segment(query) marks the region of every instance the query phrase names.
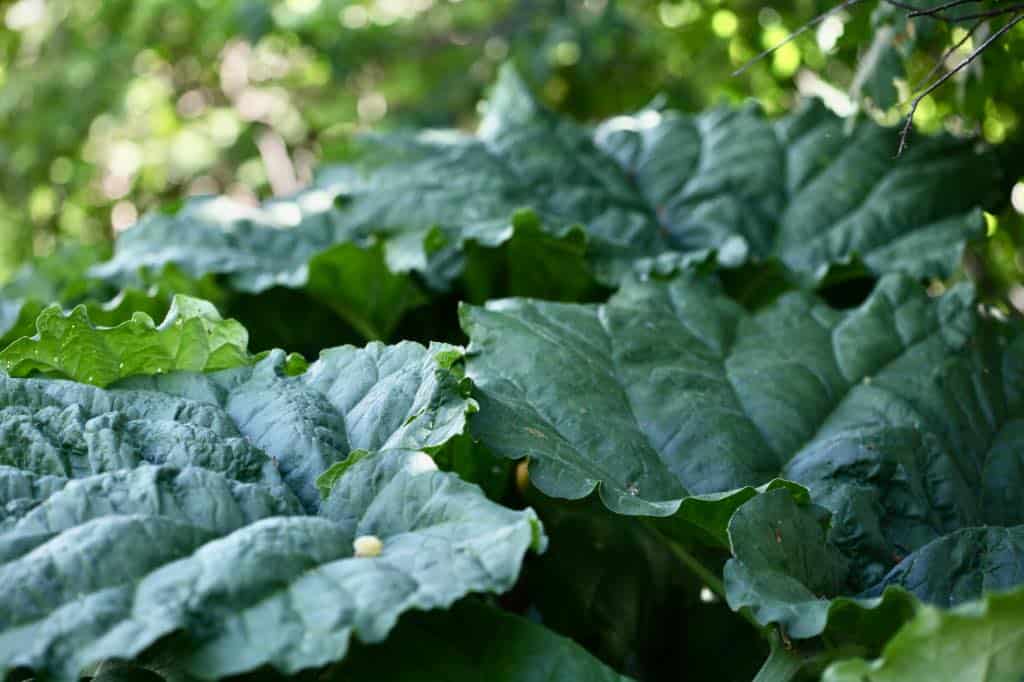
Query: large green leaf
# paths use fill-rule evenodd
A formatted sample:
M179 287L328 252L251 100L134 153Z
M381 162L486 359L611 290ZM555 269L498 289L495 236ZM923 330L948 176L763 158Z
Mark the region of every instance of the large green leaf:
M324 682L354 682L360 680L387 680L391 682L417 682L422 680L460 682L483 680L498 682L545 682L551 680L577 680L581 682L626 682L629 678L616 674L583 648L536 623L486 604L483 600L471 598L459 602L447 611L413 612L404 614L386 641L377 644L352 646L342 663L290 679ZM104 664L94 682L133 682L137 680L153 680L157 682L196 682L183 668L177 658L181 645L173 639L154 648L132 664L111 661ZM236 679L251 682L282 679L272 674L253 673Z
M134 288L125 288L109 299L87 299L79 305L85 308L89 321L94 325L108 327L116 326L129 320L137 313L142 313L153 319L163 319L169 311L173 296L166 293L166 289L153 287L145 290ZM6 327L6 334L0 337L0 351L23 337L33 336L37 331L36 323L39 317L49 306L35 299L30 298L11 301L0 300L0 319L5 308L11 312L10 325ZM70 313L70 309L65 308L65 314Z
M36 321L36 336L19 338L0 352L0 366L12 376L26 376L35 372L67 377L99 386L105 386L123 377L176 370L209 371L229 368L248 363L248 335L244 327L234 320L223 320L213 305L208 302L181 295L175 296L164 320L158 327L148 314L141 312L133 313L131 319L113 327L95 327L84 304L66 314L57 303L42 311Z
M315 478L353 451L374 451L386 449L435 450L463 432L467 414L477 408L458 378L448 367L460 350L440 343L428 349L411 341L392 346L372 343L363 348L347 346L327 350L302 374L290 377L285 353L275 350L257 365L214 374L179 374L136 377L120 384L123 388L152 389L184 399L212 403L224 408L252 444L272 457L285 479L310 510L320 503Z
M886 646L881 658L872 662L856 659L836 663L827 670L823 679L828 682L1018 682L1024 678L1024 588L1007 593L993 594L948 611L924 605Z
M408 277L393 274L385 265L380 246L365 248L349 243L341 243L314 256L309 263L309 272L306 288L311 294L323 302L367 339L378 339L388 337L406 313L425 302L424 296Z
M627 168L659 216L673 248L684 253L708 248L721 249L738 241L751 259L776 258L810 284L824 277L831 266L859 259L871 273L905 272L919 277L946 276L958 266L966 240L981 235L984 224L978 205L997 202L1006 180L992 157L978 153L973 143L944 135L920 139L900 159L893 159L897 133L863 119L851 125L827 111L821 103L811 103L776 121L767 120L757 109L716 110L695 116L653 111L609 121L597 130L596 139Z
M862 309L843 314L802 293L791 294L758 314L749 313L722 294L711 280L692 276L667 283L630 284L604 305L559 304L517 299L490 302L485 308L467 306L462 309L463 328L471 339L466 370L486 406L474 423L487 445L510 457L532 456L531 477L541 490L560 497L580 498L599 485L602 498L614 511L669 515L691 494L715 494L742 486L763 484L782 473L786 463L848 396L867 390L863 381L916 345L931 347L940 356L963 344L974 323L968 291L957 288L936 305L913 282L899 278L886 279ZM906 338L884 327L905 316Z
M574 643L522 618L467 600L446 613L410 614L402 620L392 637L384 645L359 649L336 670L328 673L325 679L332 682L379 679L397 682L413 682L421 680L443 680L453 682L546 682L550 680L572 680L582 682L626 682L627 678L617 674Z
M491 449L510 458L531 457L531 480L546 494L576 499L597 488L607 507L619 513L669 515L713 531L744 501L728 528L734 558L725 571L731 604L750 609L761 623L782 622L797 638L819 635L835 608L855 607L832 598L861 595L876 613L899 611L898 590L878 599L886 586L902 586L926 601L948 605L1024 581L1016 549L1024 514L1014 491L1023 483L1019 457L1024 409L1021 393L1024 335L1014 339L977 315L970 287L958 287L933 300L912 279L885 277L862 307L848 311L834 310L803 293L790 294L755 314L746 311L696 277L627 286L606 305L568 305L511 299L463 309L463 326L471 338L466 371L477 387L481 410L473 422L474 433ZM832 514L831 528L820 527L825 512L780 490L750 499L742 487L762 485L778 477L806 486L813 501Z
M49 308L44 321L57 319L56 309L63 308L66 317L71 316L71 308L84 307L90 323L97 326L114 327L129 321L139 312L153 319L163 319L168 313L175 293L207 299L221 304L224 295L208 278L194 279L184 275L173 266L149 273L130 287L118 290L109 283L89 277L88 270L108 252L108 248L64 245L48 256L36 258L21 269L13 280L0 288L0 352L19 339L36 334L38 318ZM74 315L84 323L81 311ZM63 363L58 357L49 359Z
M13 341L23 336L28 336L34 333L34 321L46 306L38 301L16 298L5 300L0 298L0 351Z
M80 246L62 246L49 256L35 259L21 268L12 280L0 287L0 351L20 336L29 336L35 332L35 319L48 304L55 302L75 304L87 300L104 300L114 294L114 289L104 282L90 279L86 273L91 266L106 256L105 249Z
M46 302L58 300L77 304L82 298L99 296L109 291L103 283L90 279L87 275L89 269L98 262L110 256L110 245L98 245L64 244L55 249L50 255L36 258L21 267L14 277L0 288L0 298L7 300L20 299L33 299Z
M333 227L330 220L331 197L321 192L315 195L302 195L290 201L274 201L261 208L252 208L226 197L202 198L187 202L175 215L156 213L149 215L119 237L113 259L94 268L93 273L104 278L112 274L130 275L141 268L160 268L169 263L178 264L188 275L197 276L207 273L231 273L230 285L238 291L261 291L280 285L295 287L302 286L308 277L308 260L335 243Z
M135 282L140 271L158 271L172 264L196 279L211 274L224 275L230 288L241 293L260 293L275 287L304 289L329 306L367 339L386 337L404 313L422 302L419 292L407 276L392 273L385 265L380 247L373 246L370 236L356 234L332 209L333 194L317 188L288 199L276 199L259 208L248 207L225 197L191 200L175 215L151 214L119 238L114 259L93 268L92 275L125 284Z
M533 512L507 510L488 501L478 488L431 466L421 449L438 447L462 431L466 413L474 407L449 369L458 349L408 344L332 349L299 376L288 376L284 354L277 351L255 365L206 374L179 372L135 378L108 389L62 380L0 377L0 571L5 589L0 596L0 673L22 666L60 680L72 680L89 667L109 658L133 659L158 640L176 633L178 663L197 678L212 679L268 665L287 673L343 659L353 634L367 644L383 640L405 610L445 608L469 592L502 592L512 586L527 548L543 549L545 541ZM324 468L357 447L374 449L337 479L321 509L313 481ZM377 557L354 556L354 540L375 535L384 548Z
M566 300L593 289L595 279L613 286L633 272L668 271L715 256L726 265L777 258L805 281L818 282L832 266L860 259L872 273L907 272L917 276L947 276L957 264L966 241L984 228L979 206L998 195L1006 181L995 161L970 142L943 135L922 140L900 159L893 160L896 132L863 120L850 126L817 103L773 122L755 109L716 109L696 116L651 110L612 119L591 130L543 109L513 69L505 68L494 89L477 135L441 130L381 135L364 138L352 163L322 170L314 187L288 200L276 199L255 210L222 198L191 202L175 216L153 215L119 237L115 257L92 272L123 283L141 269L175 264L194 276L220 273L235 290L253 293L276 287L307 288L368 336L388 335L403 313L418 301L408 275L414 272L433 291L462 287L470 295L538 295ZM501 247L515 276L504 279L474 261ZM555 267L550 254L571 255L572 265ZM344 283L343 289L315 286L315 279ZM347 244L324 262L323 252ZM317 277L314 270L329 266L330 274ZM374 278L351 275L372 270Z
M592 257L602 279L616 281L632 268L661 270L717 251L725 264L776 257L805 280L822 279L830 266L860 258L872 273L905 272L920 276L946 276L957 266L965 242L984 228L978 204L999 200L998 188L1010 181L988 155L978 153L973 144L946 136L923 140L897 162L892 159L896 133L863 120L851 127L818 103L811 103L791 115L770 122L758 109L716 109L696 116L651 109L632 116L616 117L598 126L592 137L576 126L542 110L513 71L505 71L494 93L478 136L531 188L548 190L532 204L585 225L591 241ZM620 168L607 163L610 155Z

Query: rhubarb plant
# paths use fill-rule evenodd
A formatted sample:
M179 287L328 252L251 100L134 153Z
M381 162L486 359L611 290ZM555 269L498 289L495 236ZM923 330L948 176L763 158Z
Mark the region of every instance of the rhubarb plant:
M548 111L508 66L494 86L476 131L400 131L363 136L301 192L247 207L226 197L193 198L173 212L147 214L106 249L69 246L31 264L0 289L0 672L10 680L477 680L898 680L1017 681L1023 678L1024 580L1024 325L979 292L961 263L967 247L986 235L984 212L1006 202L1015 173L976 141L946 134L921 138L894 160L894 129L839 117L815 101L773 118L751 105L687 114L657 105L588 125Z

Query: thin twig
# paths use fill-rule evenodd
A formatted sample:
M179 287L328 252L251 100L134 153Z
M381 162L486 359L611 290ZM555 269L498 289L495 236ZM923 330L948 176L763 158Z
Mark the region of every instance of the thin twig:
M945 4L923 9L916 7L901 0L883 0L886 4L908 11L908 18L927 18L952 24L977 19L994 17L1019 11L1024 9L1024 4L1008 5L980 12L959 16L946 16L939 12L965 4L977 2L982 0L954 0Z
M772 47L767 49L748 61L732 73L733 77L740 75L757 62L768 56L829 17L854 5L863 0L845 0L842 3L811 19L795 31L790 34L783 40Z
M882 0L883 2L896 8L906 10L908 13L907 17L910 18L924 17L948 23L955 23L960 19L944 16L938 13L944 8L942 5L924 9L900 0ZM964 0L964 2L978 2L982 0Z
M928 74L920 79L914 86L913 91L916 92L927 83L944 67L947 60L968 41L982 24L985 23L985 19L980 19L973 25L961 39L942 54Z
M957 73L973 62L977 57L996 41L1024 19L1024 14L1019 14L1012 18L1003 26L989 37L958 64L952 69L929 85L926 89L916 96L912 103L905 123L900 134L897 156L901 155L906 147L906 143L913 121L914 114L921 101Z
M920 16L932 15L952 8L966 4L974 4L983 0L952 0L946 3L929 8L916 10L909 13L907 18L914 18Z
M957 17L954 21L966 21L970 20L991 18L1005 14L1018 12L1024 10L1024 3L1020 3L977 13L965 15L961 17Z
M909 12L914 12L921 11L919 7L909 4L900 0L884 0L885 3L897 8L906 10Z

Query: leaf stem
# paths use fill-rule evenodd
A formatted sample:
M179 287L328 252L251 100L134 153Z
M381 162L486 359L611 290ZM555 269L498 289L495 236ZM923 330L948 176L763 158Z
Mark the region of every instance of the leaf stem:
M752 682L788 682L794 678L805 664L805 660L795 651L791 648L786 646L779 634L773 633L771 637L771 653Z
M681 543L659 531L655 526L651 529L660 536L674 555L713 592L724 602L726 602L726 592L723 580L716 572L709 569L697 558L686 549ZM757 622L747 610L734 611L767 638L771 637L772 629Z
M695 557L676 541L670 538L666 538L668 546L675 556L691 571L697 576L719 597L724 601L725 599L725 589L723 580L714 572L705 567L701 561Z

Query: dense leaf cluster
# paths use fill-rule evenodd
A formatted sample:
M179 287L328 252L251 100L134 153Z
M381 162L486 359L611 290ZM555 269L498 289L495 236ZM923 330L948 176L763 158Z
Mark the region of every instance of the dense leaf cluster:
M1011 180L988 149L947 135L927 138L893 161L891 129L841 120L816 103L776 120L750 107L687 115L655 107L586 128L544 109L510 68L501 74L478 132L427 131L367 137L351 164L325 168L311 188L252 210L221 198L192 201L173 214L151 214L121 236L111 254L68 251L23 271L0 295L0 672L66 680L150 671L167 679L209 679L238 674L327 679L676 679L685 674L749 680L767 655L761 678L1017 680L1024 672L1021 655L1024 523L1024 331L984 306L958 269L966 245L984 229L982 210L1005 200ZM952 641L967 642L939 672L925 662Z

